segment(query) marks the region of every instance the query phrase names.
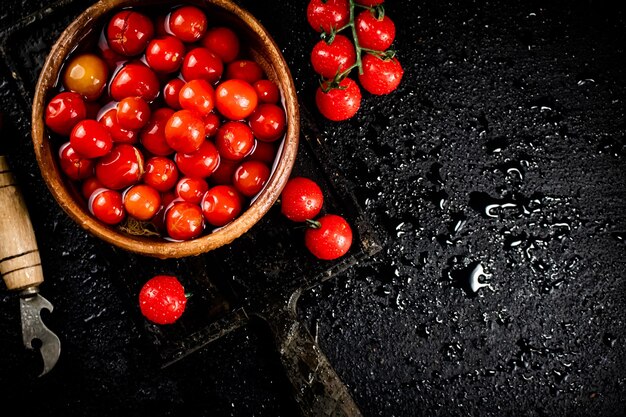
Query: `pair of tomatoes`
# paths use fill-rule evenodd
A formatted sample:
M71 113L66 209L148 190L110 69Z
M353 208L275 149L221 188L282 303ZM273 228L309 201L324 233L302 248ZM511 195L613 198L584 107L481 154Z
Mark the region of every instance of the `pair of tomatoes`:
M316 182L306 177L297 176L289 179L281 193L280 206L281 212L285 217L294 222L307 222L307 227L304 238L305 246L313 255L322 260L334 260L346 254L351 247L353 236L352 230L348 222L341 216L334 214L327 214L317 217L323 208L324 198L322 190Z
M176 240L191 240L214 228L224 226L239 216L249 202L267 183L280 141L286 129L286 116L280 101L280 91L257 62L243 55L239 36L226 26L211 26L203 9L183 4L164 14L149 15L152 11L128 8L115 13L102 29L97 45L84 49L66 62L62 71L60 91L48 103L44 120L54 139L59 139L59 167L82 193L92 214L106 224L127 226L127 219L151 224L166 238Z
M346 0L310 0L307 9L307 19L311 27L318 32L323 32L322 39L313 48L310 58L314 70L324 80L316 93L315 100L320 113L330 120L339 121L348 119L355 115L360 106L362 95L359 85L368 92L374 95L386 95L397 89L404 72L394 52L389 50L395 38L395 25L391 19L385 15L382 6L383 0L359 0L355 2L365 10L355 14L355 4ZM338 32L354 29L352 33L356 34L356 38L350 39ZM347 76L354 69L358 70L358 83Z

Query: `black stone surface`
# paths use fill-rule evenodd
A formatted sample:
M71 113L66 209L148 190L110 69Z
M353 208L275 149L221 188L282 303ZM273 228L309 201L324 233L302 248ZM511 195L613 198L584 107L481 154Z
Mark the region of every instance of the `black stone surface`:
M305 2L271 2L241 1L272 33L290 65L304 107L310 109L324 147L332 151L330 165L353 184L352 191L380 238L384 249L302 296L300 313L366 416L545 416L622 416L626 408L625 271L626 230L625 17L622 9L602 1L511 2L499 1L386 2L386 10L397 26L396 50L406 72L400 88L388 97L365 95L358 116L342 124L326 121L316 113L312 100L316 81L307 57L317 37L305 22ZM29 98L28 79L67 20L79 2L10 1L3 4L0 27L4 36L20 24L28 27L21 42L6 43L4 53L21 58L17 67L3 64L0 91L3 126L1 142L27 200L39 242L46 279L41 291L56 307L45 319L63 341L62 357L52 373L38 379L39 358L22 347L17 298L5 289L0 292L0 398L24 415L297 416L297 410L264 323L255 320L163 370L151 336L138 314L134 296L127 283L160 270L182 273L191 265L187 260L161 262L121 253L81 231L56 205L43 182L34 159L23 97ZM246 258L234 286L255 293L253 254L245 250ZM50 6L42 25L28 25L29 15ZM215 253L228 261L245 242ZM271 227L254 228L250 239L261 238ZM283 267L308 260L301 258L285 259ZM271 263L275 276L280 276L280 262Z

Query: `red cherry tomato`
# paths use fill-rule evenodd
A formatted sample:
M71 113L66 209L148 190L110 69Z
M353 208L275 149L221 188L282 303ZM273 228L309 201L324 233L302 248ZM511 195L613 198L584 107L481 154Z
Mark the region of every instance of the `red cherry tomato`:
M219 128L216 136L215 143L221 157L232 160L241 160L253 150L255 144L255 140L252 129L242 122L236 121L229 121Z
M356 31L358 40L361 47L379 51L386 51L391 45L395 38L395 25L391 19L386 15L380 20L375 16L375 13L369 10L363 10L357 17L355 21Z
M253 112L256 107L258 102L258 98L254 89L250 84L242 80L233 79L225 81L217 86L216 91L216 109L225 117L232 120L239 120L247 118Z
M110 85L110 95L114 100L119 101L127 97L142 97L146 102L151 102L159 95L159 81L153 70L141 63L129 63L122 67L119 71L113 78Z
M212 112L207 115L204 118L205 127L205 131L206 137L210 137L214 136L217 132L220 126L221 122L218 115Z
M143 178L143 182L162 193L172 189L177 183L179 176L179 172L175 162L168 158L158 156L150 158L146 163L145 172Z
M167 108L158 108L152 115L146 126L140 131L140 142L147 151L155 155L165 156L175 152L167 143L165 136L165 126L170 117L175 113L174 110Z
M83 96L86 100L91 101L98 99L102 94L107 84L109 71L106 62L101 58L94 54L87 53L85 54L77 55L64 65L63 84L67 90L75 92Z
M70 142L74 151L82 158L95 158L103 156L109 153L113 146L113 141L106 127L94 120L87 119L77 123L70 134Z
M151 19L144 15L135 11L127 10L122 10L114 15L109 22L107 29L107 40L110 47L113 51L121 55L128 56L138 55L144 51L148 43L154 35L154 27Z
M163 275L157 275L148 280L143 286L139 294L139 302L140 310L144 317L155 324L164 325L173 324L181 317L185 310L187 300L184 288L180 282L175 276Z
M98 119L99 123L106 127L113 141L117 143L127 143L132 144L137 142L138 136L137 132L133 130L127 130L121 127L118 121L118 110L115 108L110 108L100 115Z
M346 25L349 21L349 11L348 0L311 0L307 7L307 20L310 26L316 31L330 33L332 28L338 29Z
M59 160L61 169L70 179L79 180L93 176L94 164L93 159L88 159L80 156L76 153L69 142L67 142L61 146L59 150Z
M258 97L258 101L264 103L275 104L279 102L280 96L279 90L277 86L272 80L263 79L255 82L253 85Z
M245 81L252 84L264 78L264 72L260 65L256 62L251 60L238 60L229 63L226 68L225 75L225 79L237 79Z
M261 141L256 141L255 146L253 150L244 160L254 160L258 161L263 162L269 166L272 165L276 157L276 147L274 143Z
M208 191L208 186L207 182L203 179L199 178L183 177L177 183L175 190L176 195L185 201L190 203L199 204L202 199L203 195Z
M117 106L117 121L121 128L131 130L138 130L144 127L149 121L151 114L150 107L146 101L139 97L127 97L120 101Z
M324 200L322 191L318 184L309 178L301 177L293 177L288 180L281 194L281 213L289 219L295 222L303 222L310 219L314 219L320 212L322 208Z
M315 72L328 79L332 78L338 73L346 70L356 62L356 54L354 44L345 35L337 34L330 45L326 41L321 40L313 47L310 59Z
M332 214L327 214L316 220L313 227L309 228L305 231L305 245L310 252L316 257L323 260L334 260L346 254L350 248L352 243L353 235L351 227L343 217Z
M346 120L354 116L360 107L361 99L361 93L359 88L355 81L349 78L344 78L339 84L339 88L334 88L325 93L322 89L322 87L318 87L315 98L317 107L321 114L328 119L334 121L339 121Z
M231 29L226 27L215 27L208 30L201 42L203 46L216 54L224 63L228 63L236 59L239 53L240 47L239 39L235 32Z
M261 141L271 142L275 141L283 136L286 126L286 120L284 111L280 106L273 104L260 104L249 117L248 120L250 127L256 138Z
M185 84L185 82L178 78L174 78L166 83L163 89L163 96L164 100L169 107L176 110L182 109L179 100L179 95L180 91Z
M211 141L204 141L200 146L198 150L192 153L176 153L175 157L175 161L178 168L184 175L197 178L205 178L211 175L216 169L220 162L220 156L216 147Z
M170 32L184 42L195 42L201 39L205 33L207 28L207 19L205 13L200 9L194 6L183 6L178 8L171 13L167 22Z
M102 183L104 187L116 190L120 190L134 184L138 183L144 173L144 161L142 153L134 146L122 143L115 145L111 152L97 161L95 168L96 177Z
M224 70L222 62L218 56L209 50L203 47L198 47L189 51L185 56L181 69L181 74L186 81L201 79L205 80L212 84L217 83L220 79Z
M151 40L146 49L145 56L148 65L155 71L159 73L172 73L178 71L181 67L185 51L185 46L177 37L169 35L163 37Z
M167 211L165 215L166 230L169 237L175 240L181 241L193 239L201 235L204 229L204 219L199 205L183 201L173 203Z
M142 184L138 184L129 188L123 195L123 202L126 212L131 216L140 221L147 221L153 218L160 208L161 204L161 197L159 192L155 189L147 185Z
M104 188L100 188L92 193L91 197L89 198L88 207L91 213L98 219L106 224L113 225L120 223L126 217L121 194L116 191Z
M359 81L364 89L369 92L376 95L384 95L396 90L401 81L404 72L397 58L389 59L382 59L370 54L365 54L362 60L363 66L363 74L359 74Z
M95 176L91 176L83 180L81 187L81 192L84 197L88 200L94 192L98 189L103 188L103 185L99 182Z
M80 94L72 92L61 92L52 98L48 103L45 114L45 123L48 128L59 135L68 136L76 124L87 117L87 110L83 99Z
M184 109L196 112L202 116L208 115L213 109L215 101L215 92L212 86L205 80L198 79L187 82L181 89L179 93L179 100L180 106Z
M114 71L117 67L120 62L124 61L128 58L112 50L107 40L105 30L102 30L98 42L98 48L102 57L106 63L110 71Z
M270 168L265 164L258 161L245 161L236 169L233 178L233 182L236 189L242 194L247 197L252 197L261 191L269 178L270 174Z
M227 185L218 185L209 189L204 195L200 204L204 218L210 224L218 227L223 226L237 218L241 212L243 207L243 198L233 186Z
M187 153L191 153L197 151L202 143L205 141L205 135L204 122L192 112L188 110L179 110L170 117L165 126L165 136L167 144L173 149L178 152Z
M221 158L218 166L212 174L209 179L212 184L221 185L230 185L233 183L233 179L235 171L238 167L240 162Z

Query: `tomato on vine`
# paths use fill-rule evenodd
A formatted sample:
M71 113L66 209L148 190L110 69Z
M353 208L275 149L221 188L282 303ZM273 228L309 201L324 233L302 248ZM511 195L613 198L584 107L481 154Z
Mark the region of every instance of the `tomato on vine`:
M311 27L316 31L329 33L334 28L336 29L342 27L348 23L350 14L348 0L311 0L307 8L307 20Z
M317 89L315 100L320 113L328 119L334 121L341 121L346 120L354 116L359 109L362 97L360 89L355 81L349 78L345 78L338 84L337 88L332 88L329 82L326 82Z
M334 260L346 254L349 250L351 246L353 237L352 229L348 223L343 217L333 214L327 214L316 220L309 221L309 227L305 232L305 245L310 252L316 257L323 260Z
M363 68L363 73L359 75L359 81L362 87L367 91L376 95L382 95L389 94L397 88L401 81L404 72L397 58L382 58L371 54L367 54L362 58Z
M356 56L354 44L345 36L338 33L330 43L325 40L321 40L313 47L310 58L314 71L325 78L332 78L338 73L346 70L356 63Z

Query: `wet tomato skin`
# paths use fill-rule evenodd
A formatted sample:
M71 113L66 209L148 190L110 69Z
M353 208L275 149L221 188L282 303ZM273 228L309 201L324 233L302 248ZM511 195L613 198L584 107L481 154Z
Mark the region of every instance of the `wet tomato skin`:
M175 192L177 196L190 203L199 204L203 196L209 188L207 183L204 179L198 178L186 177L182 177L177 183L175 188Z
M70 142L75 152L80 156L84 158L96 158L101 157L109 153L113 146L113 141L106 127L94 120L86 119L76 124L70 135Z
M160 91L160 83L154 71L142 63L137 63L133 62L127 64L121 68L111 81L110 88L110 95L114 100L119 101L127 97L140 97L148 102L152 102L158 95Z
M249 125L256 138L261 141L272 142L277 140L283 136L286 126L286 120L284 110L280 106L273 104L260 104L248 118Z
M139 137L141 143L146 150L155 155L164 156L168 155L174 152L174 151L168 144L165 137L165 127L169 119L176 111L166 107L155 110L145 127L140 132Z
M198 47L191 50L185 55L181 70L181 74L186 82L199 79L205 80L212 84L216 84L222 76L224 70L223 63L216 54L203 47Z
M235 171L233 177L233 184L240 193L247 197L252 197L262 190L270 175L270 168L265 164L258 161L244 161Z
M214 136L217 132L221 124L220 118L215 112L211 112L205 116L203 120L205 124L205 133L206 137L210 137Z
M160 325L167 325L175 323L183 314L186 308L187 299L184 288L176 276L168 275L155 275L144 283L139 293L138 301L141 313L145 318L154 323Z
M349 78L345 78L339 84L339 88L333 88L326 92L323 90L322 86L318 87L315 98L317 108L323 116L332 121L342 121L352 118L357 112L360 107L362 95L360 89L355 81Z
M322 190L316 182L308 178L299 176L290 178L284 188L281 194L281 213L289 219L295 222L303 222L310 219L314 219L320 212L322 208L324 200Z
M240 42L238 37L232 29L225 27L215 27L208 30L205 36L203 37L201 42L203 46L217 55L224 63L228 63L236 59L240 50Z
M97 161L95 168L96 177L102 183L104 187L116 190L120 190L139 182L144 173L144 161L143 156L139 149L132 145L123 143L115 145L111 152Z
M199 205L183 201L179 201L171 204L165 215L165 221L167 233L170 238L181 241L188 240L198 237L204 231L204 220L201 209Z
M131 144L136 143L138 139L138 135L136 131L122 128L118 121L118 110L115 108L111 108L101 115L98 121L107 128L114 143L127 143Z
M218 129L215 141L215 145L220 155L224 158L232 160L241 160L247 156L254 148L255 144L255 140L252 129L243 122L235 121L229 121L224 124Z
M314 31L330 33L332 28L338 29L349 23L349 9L348 0L311 0L307 7L307 21Z
M61 92L52 98L47 104L45 114L45 123L47 127L56 133L64 136L68 136L76 124L87 117L87 109L84 101L80 94L73 92Z
M93 175L94 167L94 160L79 156L72 147L70 142L67 142L61 146L59 150L59 159L61 170L70 178L74 180L79 180L87 178Z
M179 103L182 108L188 110L198 113L203 117L207 115L213 110L215 102L215 90L208 81L200 79L187 82L182 87L179 92Z
M225 75L225 79L240 79L252 84L260 80L264 77L264 72L261 66L257 62L250 60L243 59L231 62L226 66Z
M273 81L265 79L263 79L255 82L253 85L258 97L258 101L262 103L277 104L280 98L280 93L277 85Z
M179 95L180 91L185 84L185 82L179 78L174 78L166 83L163 89L163 98L165 102L171 109L178 110L182 109L179 100Z
M75 92L81 95L88 101L93 101L99 98L102 94L107 84L109 72L106 62L101 58L95 54L85 53L72 58L65 66L63 77L63 84L67 90Z
M229 185L218 185L209 189L204 195L200 204L204 218L210 224L217 227L223 226L229 223L239 216L243 208L243 198L233 186Z
M272 165L276 157L277 150L274 142L256 141L255 146L252 152L247 156L246 156L245 160L254 160L266 163L269 167Z
M144 127L149 121L151 114L151 110L147 102L140 97L126 97L119 102L117 106L117 121L122 129L137 131Z
M124 209L123 202L121 194L117 191L104 188L100 188L92 193L89 199L88 207L92 214L101 221L107 224L112 225L118 224L126 217L126 213Z
M184 42L191 43L200 40L205 33L207 28L207 18L204 12L200 9L194 6L180 6L169 15L168 23L170 32L174 34L178 38Z
M88 200L93 193L95 191L100 188L103 188L103 185L99 182L95 176L89 176L83 180L81 187L81 192L84 197Z
M218 150L214 144L210 141L205 140L200 146L198 150L192 153L176 153L174 159L179 170L186 176L198 178L206 178L213 174L220 162L220 156Z
M256 92L252 86L246 81L236 79L233 79L222 82L216 89L216 108L223 116L231 120L239 120L247 118L253 112L257 105L258 99Z
M144 184L136 184L123 193L123 199L124 207L127 213L134 218L141 221L147 221L153 218L160 208L161 204L161 198L160 194L156 189Z
M323 216L315 221L315 227L309 227L305 232L305 245L312 254L319 259L326 260L334 260L346 254L350 248L352 243L353 235L351 227L343 217L333 214L328 214Z
M151 40L146 49L145 56L147 63L155 72L162 73L172 73L178 71L182 64L183 58L186 50L184 45L179 39L174 36L164 36L162 37Z
M163 193L173 189L177 182L179 177L179 171L174 161L165 157L157 156L151 158L146 162L145 171L143 178L143 182L148 185Z
M154 35L154 26L150 18L138 12L129 10L124 10L115 14L110 20L106 30L108 44L113 51L124 56L133 56L142 53Z
M179 110L170 117L165 125L165 138L168 145L177 152L190 153L197 151L205 140L205 132L204 123L201 118L194 113L188 110Z

